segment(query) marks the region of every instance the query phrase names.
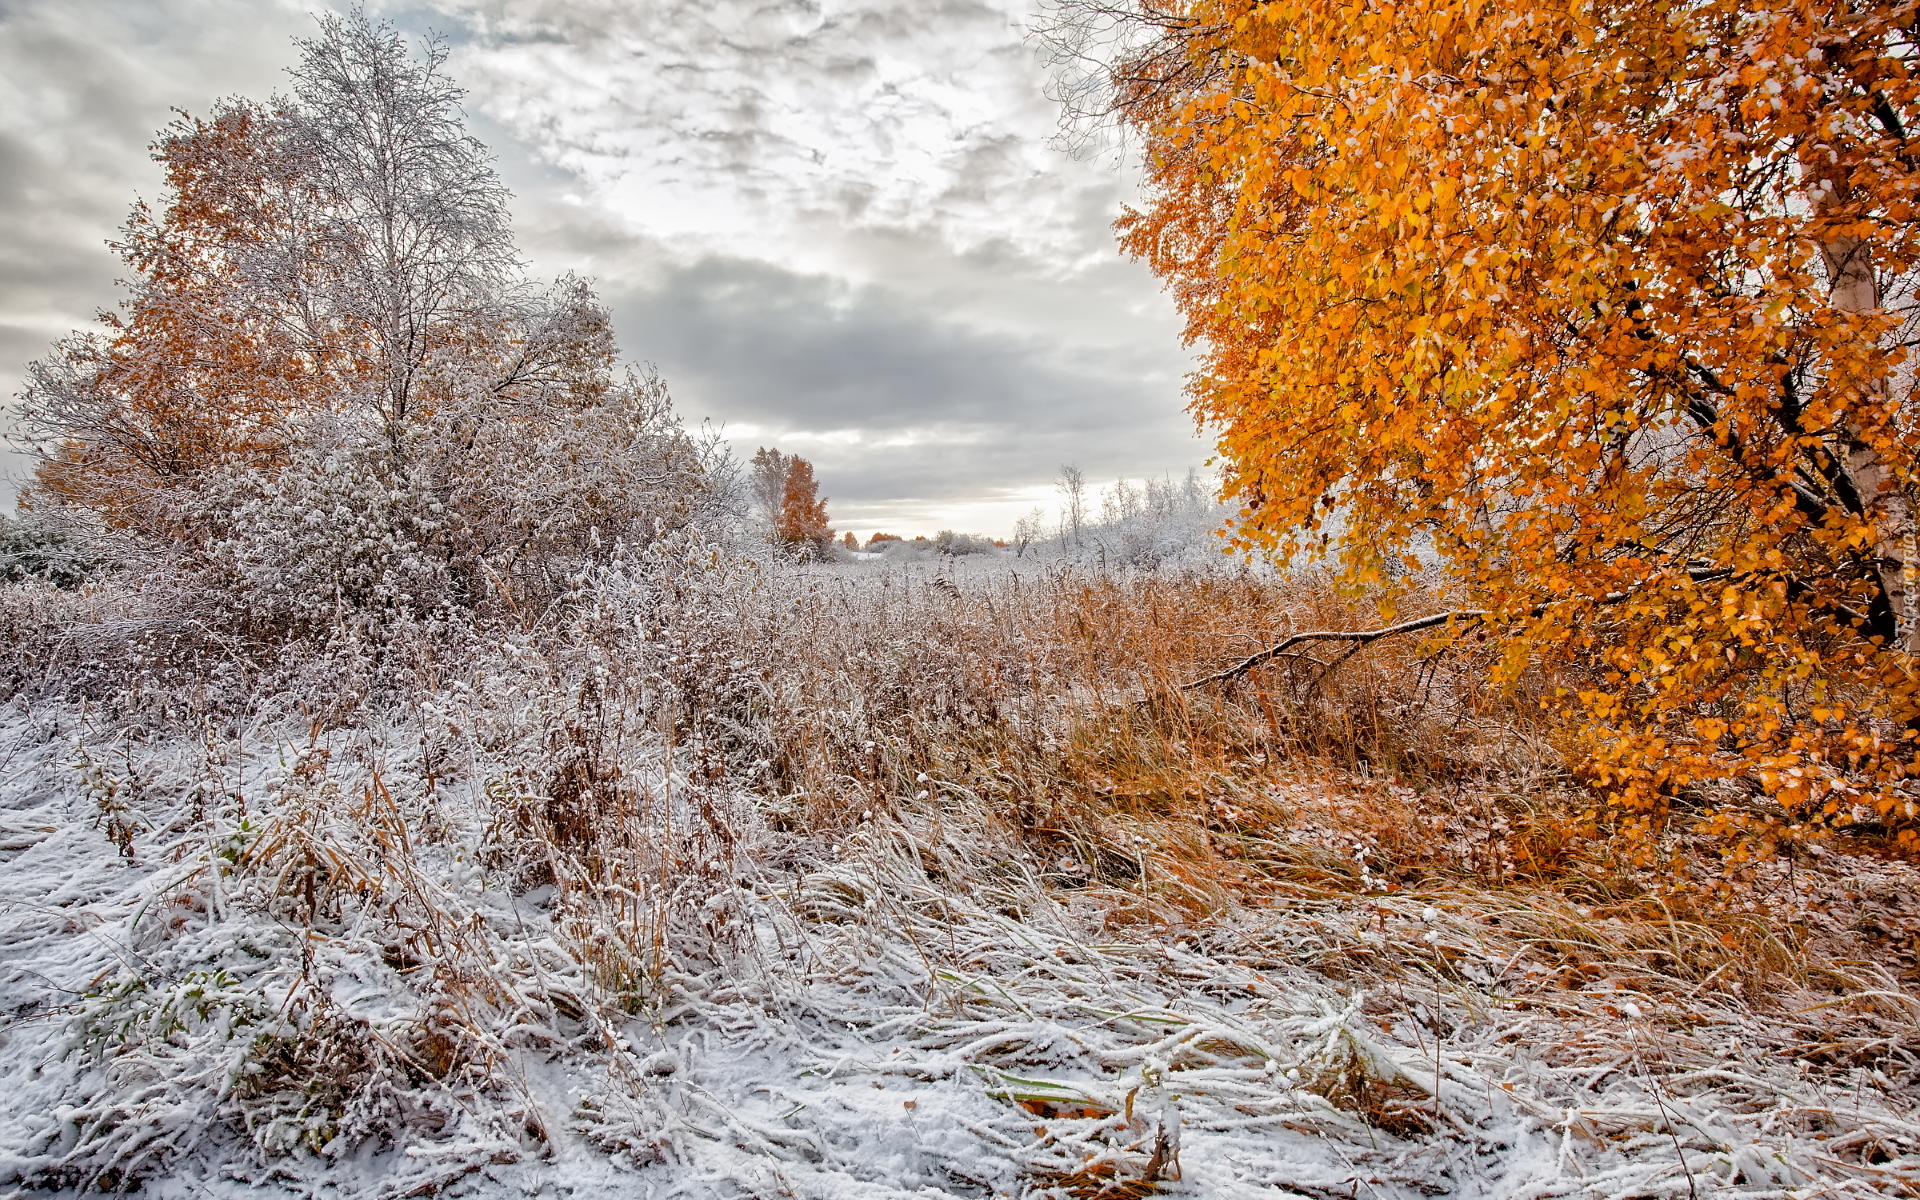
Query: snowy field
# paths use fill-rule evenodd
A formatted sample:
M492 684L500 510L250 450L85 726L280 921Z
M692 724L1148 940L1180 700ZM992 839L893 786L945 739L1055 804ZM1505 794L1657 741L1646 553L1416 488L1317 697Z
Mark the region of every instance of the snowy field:
M1720 994L1643 996L1617 977L1574 991L1538 985L1522 918L1383 897L1235 912L1185 932L1129 931L1099 888L1049 889L932 804L909 805L832 845L771 830L754 801L651 746L628 745L624 788L644 800L626 838L600 840L593 863L532 860L516 761L541 726L531 670L497 663L490 702L449 690L379 729L324 734L284 721L231 741L129 739L76 706L10 707L4 727L1 1032L0 1177L11 1196L42 1188L204 1195L1013 1196L1784 1196L1910 1194L1920 1176L1913 1103L1873 1070L1810 1070L1807 1044L1911 1020L1863 996L1816 1013L1757 1015ZM1413 963L1388 981L1360 987L1317 966Z

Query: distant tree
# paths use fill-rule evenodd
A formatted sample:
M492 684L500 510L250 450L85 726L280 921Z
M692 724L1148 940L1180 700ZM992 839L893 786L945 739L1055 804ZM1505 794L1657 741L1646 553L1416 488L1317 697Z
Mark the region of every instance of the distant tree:
M751 461L747 479L749 500L755 510L767 523L769 530L777 526L787 487L791 459L776 449L759 447Z
M1012 543L1018 557L1023 557L1029 546L1044 535L1045 517L1042 509L1036 506L1027 514L1016 520L1013 533Z
M786 470L783 490L773 529L774 540L780 544L800 550L812 557L824 558L834 534L828 524L826 500L819 496L812 464L804 458L794 455L785 457Z
M980 535L972 535L949 530L940 530L936 534L932 544L937 553L947 556L957 556L990 553L997 547L993 540Z
M1060 534L1063 546L1070 544L1077 546L1081 544L1086 509L1084 473L1075 465L1063 463L1056 478L1056 485L1062 497Z
M1179 486L1178 502L1180 506L1192 511L1198 511L1211 508L1215 502L1213 494L1202 482L1196 468L1189 467L1183 480Z
M1142 511L1142 493L1126 477L1118 478L1111 491L1103 490L1101 494L1102 521L1110 526L1138 518Z
M900 536L882 532L876 532L869 538L868 545L870 550L889 542L899 542L903 540Z
M845 533L842 543L845 548L851 551L858 550L860 546L859 540L855 534L850 531Z

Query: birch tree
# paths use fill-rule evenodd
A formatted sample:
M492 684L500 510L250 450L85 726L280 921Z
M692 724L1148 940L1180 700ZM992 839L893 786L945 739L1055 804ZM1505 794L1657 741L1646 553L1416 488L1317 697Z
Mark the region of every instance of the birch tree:
M506 195L484 147L469 134L438 43L415 56L394 29L360 16L324 18L292 71L293 93L266 101L227 100L205 118L181 116L154 143L168 186L158 210L137 206L117 247L129 269L129 297L101 335L71 337L30 369L22 422L40 461L26 503L83 508L135 540L164 542L261 603L271 622L323 620L339 603L414 610L470 603L489 587L563 589L570 565L681 526L710 505L702 451L681 431L660 380L619 372L608 316L584 281L567 277L543 289L524 277L512 241Z
M1314 634L1355 645L1392 630L1493 632L1503 640L1507 675L1530 666L1557 671L1584 770L1635 818L1658 818L1677 795L1725 798L1728 822L1912 824L1915 557L1914 274L1920 255L1920 159L1909 135L1920 112L1912 9L1880 0L1695 0L1691 3L1425 0L1354 6L1341 0L1085 0L1064 5L1055 43L1082 68L1068 77L1081 108L1115 115L1142 139L1150 200L1119 223L1124 246L1165 278L1202 353L1191 408L1217 432L1241 545L1282 555L1326 554L1351 584L1384 588L1392 613L1394 565L1430 544L1461 607L1424 624Z

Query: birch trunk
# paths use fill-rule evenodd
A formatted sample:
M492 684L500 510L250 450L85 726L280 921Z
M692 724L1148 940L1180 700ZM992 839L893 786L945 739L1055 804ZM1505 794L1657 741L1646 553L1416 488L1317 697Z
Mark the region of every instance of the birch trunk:
M1894 646L1908 654L1920 652L1913 603L1917 591L1916 534L1912 500L1884 455L1869 442L1859 421L1847 425L1848 471L1876 532L1876 565L1880 586L1892 612L1895 624ZM1822 253L1831 283L1830 304L1837 311L1855 314L1877 311L1883 302L1868 246L1860 239L1842 236L1822 244ZM1874 407L1883 400L1887 382L1882 375L1859 381L1862 407Z

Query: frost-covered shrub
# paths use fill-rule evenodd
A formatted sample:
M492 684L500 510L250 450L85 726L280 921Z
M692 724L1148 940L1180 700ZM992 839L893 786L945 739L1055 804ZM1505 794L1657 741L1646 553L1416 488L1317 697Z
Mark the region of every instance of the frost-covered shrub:
M282 469L238 471L211 481L187 499L195 521L214 533L187 553L207 586L253 629L318 635L341 624L417 619L451 621L492 595L509 607L548 605L577 585L591 565L713 514L717 502L707 480L705 451L681 429L658 379L631 378L587 404L449 406L396 442L359 422L318 423Z
M932 544L937 553L948 556L958 556L996 553L998 548L991 539L984 536L959 533L949 530L940 530L936 534Z
M224 535L194 553L209 585L256 623L313 631L358 610L376 609L404 615L445 609L457 600L448 558L431 540L446 509L396 462L386 446L364 442L304 447L277 476L245 471L213 482L191 500L211 520L218 513Z
M1196 545L1191 530L1184 528L1161 528L1139 525L1121 525L1113 528L1096 530L1088 538L1090 550L1094 556L1112 564L1136 567L1155 568L1179 559Z
M1182 481L1145 479L1140 487L1123 478L1101 493L1101 520L1083 525L1066 548L1070 554L1107 566L1126 566L1153 569L1185 561L1196 555L1206 556L1219 545L1217 536L1227 516L1196 472L1190 470Z
M0 581L18 583L36 579L62 589L77 588L96 572L99 565L88 543L92 531L85 514L57 507L49 512L26 512L13 517L0 512Z
M932 543L924 537L918 537L911 540L900 539L890 540L881 544L881 553L887 561L894 562L919 561L932 551Z

